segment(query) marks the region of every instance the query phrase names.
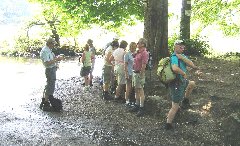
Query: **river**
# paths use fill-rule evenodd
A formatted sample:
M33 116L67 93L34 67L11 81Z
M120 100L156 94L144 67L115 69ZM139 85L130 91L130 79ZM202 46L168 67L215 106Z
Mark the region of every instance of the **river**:
M45 77L44 68L40 60L35 58L18 58L0 57L0 69L1 67L0 77L1 85L0 83L1 94L1 98L0 106L17 105L23 103L27 96L33 92L37 89L44 87L46 81ZM78 58L69 58L59 63L59 68L57 72L57 79L67 79L73 77L79 76L80 68L81 68L78 64ZM96 76L101 76L102 61L101 57L97 57L96 61L97 63L94 70L93 75Z

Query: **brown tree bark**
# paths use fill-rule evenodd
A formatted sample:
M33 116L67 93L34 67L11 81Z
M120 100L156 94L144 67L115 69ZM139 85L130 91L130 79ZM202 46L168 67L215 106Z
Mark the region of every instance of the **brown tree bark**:
M151 52L153 59L153 65L156 66L159 60L164 57L169 56L168 41L168 0L146 0L145 9L144 31L144 38L146 38L148 42L147 49Z
M191 0L182 0L181 18L180 27L180 39L184 40L189 39L190 39L190 25L191 9Z

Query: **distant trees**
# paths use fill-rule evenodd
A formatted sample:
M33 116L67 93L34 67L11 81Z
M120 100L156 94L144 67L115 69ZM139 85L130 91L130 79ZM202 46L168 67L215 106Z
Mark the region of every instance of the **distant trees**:
M106 0L102 1L90 0L46 0L30 0L28 1L41 2L44 6L43 14L46 20L51 21L53 20L53 18L59 22L59 24L50 26L54 33L61 36L72 37L76 37L81 29L87 28L91 26L91 24L97 24L108 29L114 30L123 24L132 25L136 24L137 20L144 21L144 32L143 36L148 40L148 47L152 53L155 63L161 58L169 55L168 42L168 2L174 0ZM182 8L181 14L180 37L182 39L190 39L191 34L190 27L191 22L195 21L201 22L199 25L199 30L201 30L208 25L216 24L227 35L234 35L239 33L240 29L240 10L240 0L235 0L182 0L182 6L178 5Z

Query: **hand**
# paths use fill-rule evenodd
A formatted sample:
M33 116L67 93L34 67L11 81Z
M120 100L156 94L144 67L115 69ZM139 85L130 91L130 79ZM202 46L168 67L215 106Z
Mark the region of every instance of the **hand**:
M176 55L178 58L179 59L183 60L185 58L180 54L176 54Z
M64 59L64 56L60 55L59 54L56 58L57 61L60 61Z

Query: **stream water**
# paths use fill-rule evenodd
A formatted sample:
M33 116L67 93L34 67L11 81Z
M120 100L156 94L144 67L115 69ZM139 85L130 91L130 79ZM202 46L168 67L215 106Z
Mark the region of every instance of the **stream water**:
M0 101L0 141L1 141L0 145L65 145L64 142L67 138L69 133L69 130L64 131L63 135L56 134L63 128L58 126L63 126L67 129L72 127L72 125L62 123L59 125L54 122L59 122L54 115L48 115L48 113L44 113L38 108L41 97L41 93L44 87L46 80L43 66L40 59L24 58L18 58L0 57L0 69L1 67L0 76ZM57 72L57 80L64 80L75 77L79 77L80 68L81 68L78 64L78 58L69 58L59 63L59 68ZM100 76L102 66L101 62L102 58L97 58L98 65L95 66L94 76ZM82 143L87 146L89 143L86 138L82 137L77 143ZM62 139L57 141L52 141L52 138ZM83 133L79 132L80 136ZM68 144L71 145L76 145L74 144Z

